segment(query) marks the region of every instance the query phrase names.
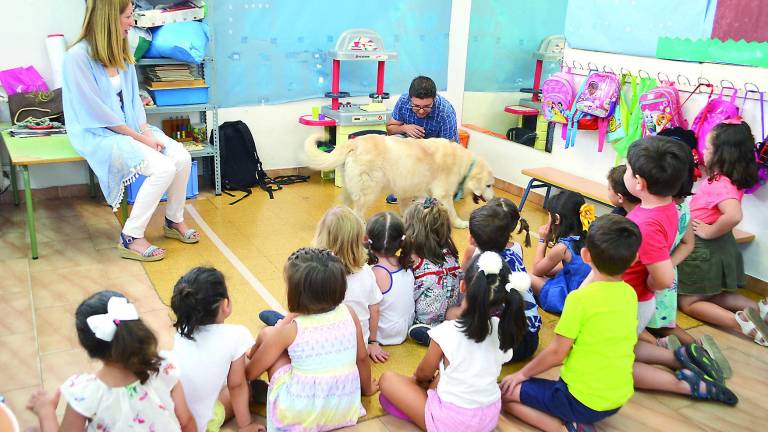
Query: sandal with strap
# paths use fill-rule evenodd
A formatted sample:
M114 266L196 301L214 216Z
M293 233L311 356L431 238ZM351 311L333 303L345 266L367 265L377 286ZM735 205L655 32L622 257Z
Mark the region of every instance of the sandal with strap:
M727 379L731 378L733 374L733 370L730 363L715 340L713 336L706 334L701 337L699 343L712 357L719 366L722 371L724 378Z
M746 311L739 311L734 314L736 321L740 327L743 334L748 337L753 339L755 343L759 344L759 345L768 347L768 340L764 335L755 325L753 321L749 316Z
M195 229L188 229L186 232L182 233L177 229L173 227L174 222L167 218L165 218L164 233L164 237L175 239L180 241L186 244L193 244L199 242L199 238Z
M759 314L762 318L763 320L768 321L768 297L766 297L758 302L758 306Z
M162 260L165 256L165 251L157 246L151 245L142 252L135 251L128 246L135 240L135 238L124 234L121 231L120 236L121 243L117 245L122 258L140 261L143 262L152 262ZM156 252L160 250L160 254Z
M749 321L755 326L758 332L763 335L764 339L768 340L768 324L765 320L761 315L758 309L750 307L744 310L744 314Z
M710 378L719 383L725 383L725 377L723 372L719 365L715 360L702 346L697 343L692 343L685 346L685 352L690 360L695 364Z
M691 394L691 398L695 400L706 400L719 402L731 406L735 406L738 402L738 397L729 389L723 384L719 383L704 375L699 374L693 370L681 369L675 373L678 380L684 381L690 386ZM705 391L701 390L700 386L702 382L705 384Z

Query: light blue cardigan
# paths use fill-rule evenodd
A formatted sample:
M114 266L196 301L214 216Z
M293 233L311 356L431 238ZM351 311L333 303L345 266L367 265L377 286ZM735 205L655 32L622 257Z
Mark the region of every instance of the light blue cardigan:
M86 160L98 178L103 193L109 205L116 210L121 203L125 187L136 179L144 163L144 156L139 146L143 145L130 137L112 132L108 127L125 125L138 132L147 119L139 93L135 67L131 64L119 71L122 85L122 94L124 102L124 110L122 109L118 95L114 92L105 67L91 57L88 42L81 41L68 50L64 58L63 71L63 105L68 136L73 146Z

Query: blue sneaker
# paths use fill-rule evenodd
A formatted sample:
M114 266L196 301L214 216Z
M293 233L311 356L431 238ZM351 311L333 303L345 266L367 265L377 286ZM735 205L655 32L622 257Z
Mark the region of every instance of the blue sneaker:
M284 315L280 314L280 313L273 310L266 310L259 313L259 318L262 322L268 326L273 326L280 320L284 318Z
M391 194L387 196L386 201L389 204L396 204L398 203L398 199L397 198L394 194Z
M415 324L410 327L408 334L409 334L410 338L419 344L426 346L430 344L431 339L427 332L432 328L428 325L424 324Z

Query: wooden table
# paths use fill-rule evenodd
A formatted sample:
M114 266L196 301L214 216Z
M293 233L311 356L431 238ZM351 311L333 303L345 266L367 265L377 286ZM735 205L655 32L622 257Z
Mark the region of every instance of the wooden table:
M19 200L16 169L20 168L22 172L27 218L27 224L30 240L32 259L38 259L38 249L30 181L29 166L37 165L84 161L83 157L78 154L72 146L67 135L54 135L46 137L36 137L24 138L12 137L8 131L4 130L0 136L8 151L11 162L11 179L14 201L15 205L19 205ZM92 197L95 196L95 184L93 174L89 168L89 177ZM6 128L10 125L4 124Z
M531 177L521 199L519 209L521 212L531 189L546 188L544 203L545 206L549 198L552 187L579 193L587 199L613 208L609 198L607 185L591 180L551 167L543 167L539 168L523 169L522 174ZM755 235L738 229L734 229L733 233L737 243L749 243L755 239Z

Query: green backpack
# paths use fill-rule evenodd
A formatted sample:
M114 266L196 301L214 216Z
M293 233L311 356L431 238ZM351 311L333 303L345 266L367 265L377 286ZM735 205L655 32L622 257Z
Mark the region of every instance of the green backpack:
M627 92L625 91L621 94L619 107L622 136L611 143L617 154L616 163L618 164L622 159L626 158L628 147L635 141L641 138L642 134L642 124L643 116L639 104L639 96L657 86L657 82L655 78L647 77L641 77L639 84L635 75L630 75L630 93L627 98Z

